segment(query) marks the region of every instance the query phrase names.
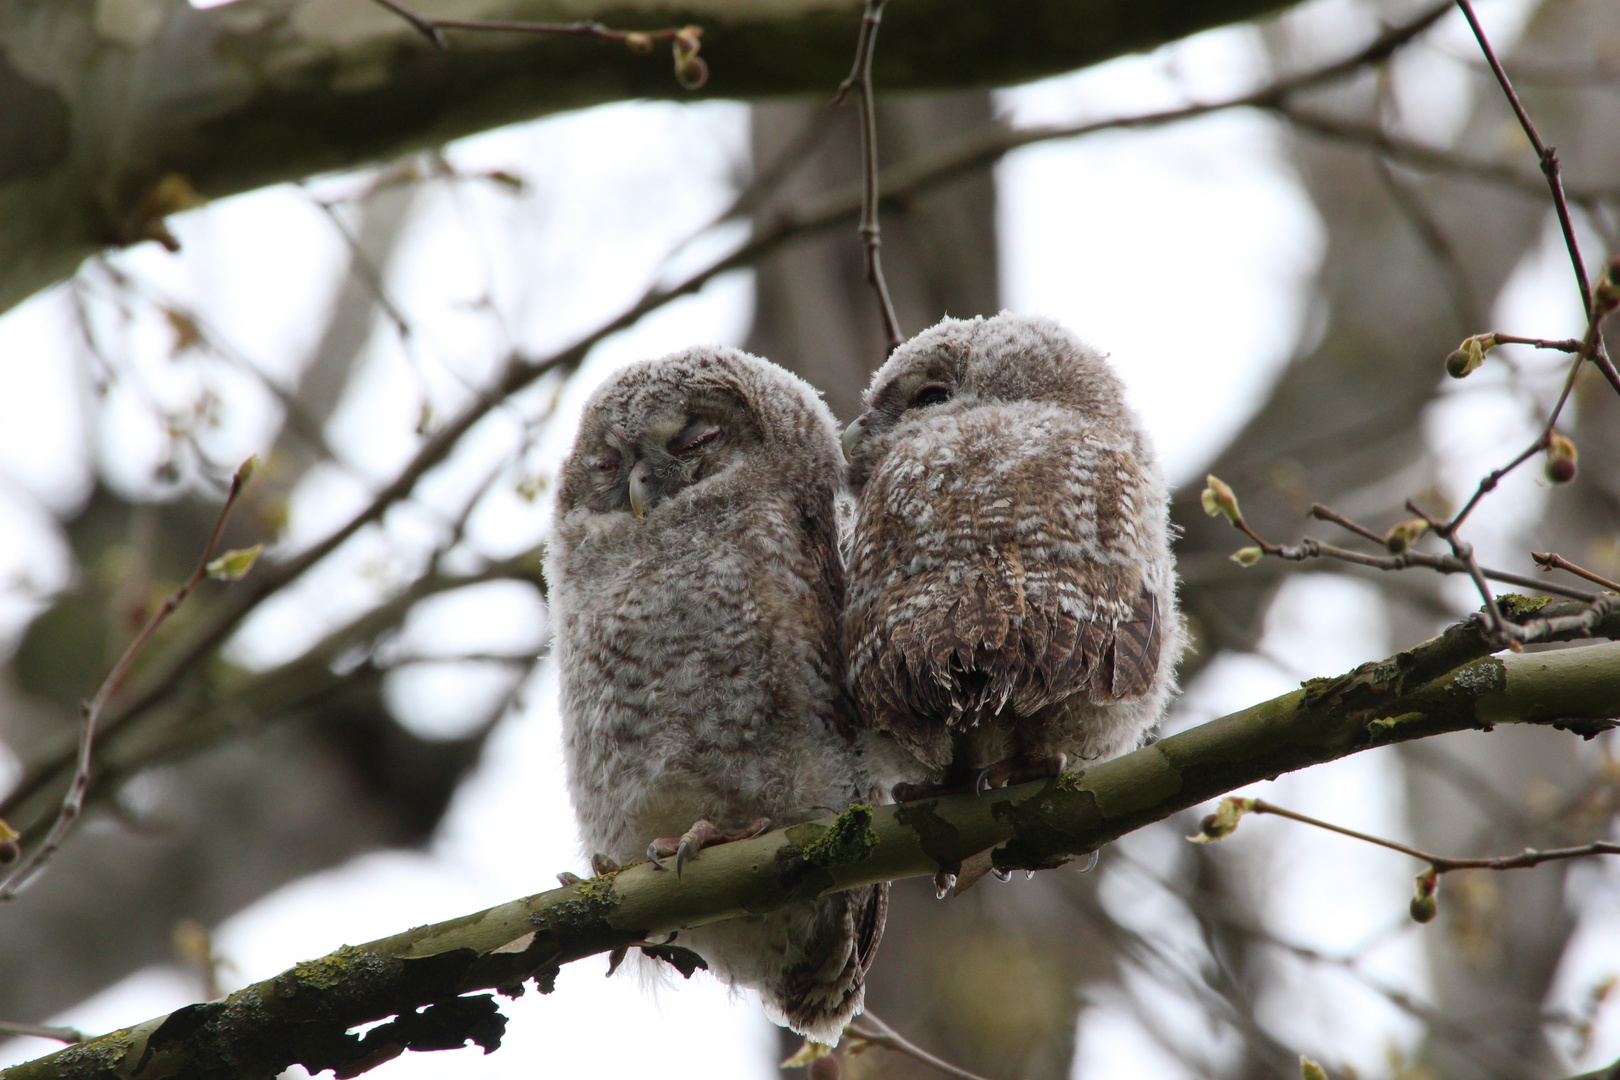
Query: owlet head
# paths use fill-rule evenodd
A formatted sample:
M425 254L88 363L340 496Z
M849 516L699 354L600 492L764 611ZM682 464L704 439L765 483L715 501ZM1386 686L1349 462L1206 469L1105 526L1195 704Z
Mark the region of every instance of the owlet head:
M992 318L946 319L900 346L875 373L863 399L867 409L845 429L842 440L852 488L858 492L897 439L913 434L938 418L988 405L1030 401L1052 403L1076 410L1101 423L1111 423L1126 415L1121 383L1102 357L1052 318L1003 313Z
M773 364L731 348L697 347L627 367L601 386L587 403L573 449L562 468L558 500L559 516L582 506L598 513L627 512L640 520L692 489L728 474L760 453L792 448L819 433L824 446L832 443L832 420L825 407L807 384Z

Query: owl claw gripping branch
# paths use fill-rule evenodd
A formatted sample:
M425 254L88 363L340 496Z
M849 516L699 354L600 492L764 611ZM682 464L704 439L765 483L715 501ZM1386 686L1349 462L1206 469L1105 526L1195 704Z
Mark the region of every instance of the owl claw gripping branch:
M868 751L900 798L973 790L1056 774L1070 761L1096 760L1134 749L1160 717L1171 695L1184 637L1176 600L1166 486L1145 433L1123 398L1122 386L1104 359L1052 320L1003 314L992 319L946 320L900 347L873 377L864 413L843 432L850 484L860 501L848 548L849 589L844 626L849 684L869 740Z

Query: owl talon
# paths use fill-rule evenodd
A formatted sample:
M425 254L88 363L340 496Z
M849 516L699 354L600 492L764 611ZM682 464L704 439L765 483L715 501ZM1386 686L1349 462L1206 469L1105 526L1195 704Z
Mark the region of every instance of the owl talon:
M684 866L688 859L696 855L696 851L691 843L687 838L683 837L678 844L675 856L675 870L678 880L682 875Z
M758 818L742 829L728 834L707 819L700 819L678 838L666 837L653 840L647 850L647 858L657 869L669 869L660 860L674 855L676 873L680 878L686 864L696 858L702 849L724 843L754 838L770 830L773 822L768 818Z
M957 874L940 871L935 876L934 881L936 889L936 899L943 900L952 893L957 881Z
M611 978L628 955L629 946L620 946L612 950L609 955L609 966L605 977Z
M982 795L992 789L1006 786L1013 772L1013 767L1011 761L1003 761L983 769L978 775L974 786L975 794Z
M573 872L561 872L556 875L557 879L562 886L567 887L580 884L584 879Z
M1005 883L1011 880L1011 871L1002 868L992 867L990 871L999 881Z
M622 868L620 864L604 853L597 852L591 855L590 860L593 876L602 876L616 872Z
M675 867L678 879L682 874L685 864L696 856L704 846L725 839L724 834L711 822L705 819L699 819L678 840L675 852Z

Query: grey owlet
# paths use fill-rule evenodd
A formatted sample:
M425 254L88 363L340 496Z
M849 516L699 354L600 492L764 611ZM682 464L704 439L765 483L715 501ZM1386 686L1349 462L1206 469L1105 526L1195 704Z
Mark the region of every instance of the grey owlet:
M545 566L559 663L568 785L585 842L599 864L672 856L676 873L703 845L826 816L870 796L854 748L852 711L842 685L840 620L845 581L837 543L843 464L832 414L808 384L773 364L730 348L699 347L626 368L597 390L587 403L574 447L561 471L554 531ZM864 977L881 935L887 888L869 887L795 903L774 912L680 932L679 943L696 951L723 982L757 989L770 1018L818 1041L832 1044L863 1003Z
M887 778L903 780L897 797L1050 776L1069 762L1108 757L1136 748L1167 706L1185 636L1177 609L1167 488L1145 431L1123 398L1121 383L1102 357L1053 320L1004 313L991 319L945 320L901 346L875 374L864 399L867 409L844 433L851 487L858 495L857 516L848 542L849 582L845 629L850 687L877 754L891 763Z

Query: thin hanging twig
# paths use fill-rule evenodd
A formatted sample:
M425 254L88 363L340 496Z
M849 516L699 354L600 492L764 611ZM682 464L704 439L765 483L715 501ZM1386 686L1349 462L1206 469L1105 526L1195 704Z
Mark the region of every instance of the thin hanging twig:
M1546 177L1582 299L1582 310L1590 315L1592 308L1591 292L1584 264L1574 232L1571 217L1563 187L1556 148L1546 145L1514 89L1508 76L1495 54L1469 0L1457 0L1457 5L1463 14L1490 68L1538 157L1541 169Z
M881 1047L907 1056L958 1080L986 1080L983 1077L954 1065L916 1046L869 1010L864 1012L861 1018L847 1027L848 1034L872 1046Z
M373 0L379 5L405 20L440 50L449 49L449 41L444 33L446 29L550 35L588 36L605 41L625 44L632 52L648 53L655 42L671 41L677 81L688 90L698 89L708 81L707 63L698 55L701 42L702 27L691 25L650 30L618 30L595 21L585 20L563 23L479 20L444 18L422 15L397 0Z
M14 900L22 888L47 865L81 815L91 779L94 743L99 717L112 695L120 688L136 657L163 623L175 612L202 580L213 572L232 579L242 576L257 557L257 549L227 556L239 558L239 564L221 569L214 566L214 553L228 516L257 462L251 457L238 468L203 553L192 575L150 616L103 681L94 697L81 705L82 720L75 771L58 814L49 832L29 859L0 882L0 902Z
M1531 552L1532 559L1545 573L1561 569L1599 585L1605 589L1620 592L1620 582L1613 581L1573 563L1555 552Z
M875 102L871 73L876 38L886 0L867 0L852 72L840 86L833 100L834 105L842 103L852 89L860 92L860 130L862 185L862 205L858 230L863 246L866 279L875 291L887 341L887 351L891 352L904 341L881 266L881 230L879 220L879 181Z
M1598 841L1576 846L1546 850L1527 848L1516 854L1503 856L1457 857L1435 855L1402 843L1328 822L1272 804L1262 799L1230 796L1222 802L1233 801L1239 813L1269 814L1286 818L1399 852L1426 863L1438 874L1465 869L1486 869L1499 871L1532 867L1542 863L1601 854L1620 854L1620 842ZM1204 820L1216 819L1215 829L1221 828L1219 812ZM1211 833L1207 824L1205 830L1196 836L1201 839ZM1232 828L1227 828L1222 835L1229 834ZM1235 817L1229 821L1235 827Z

